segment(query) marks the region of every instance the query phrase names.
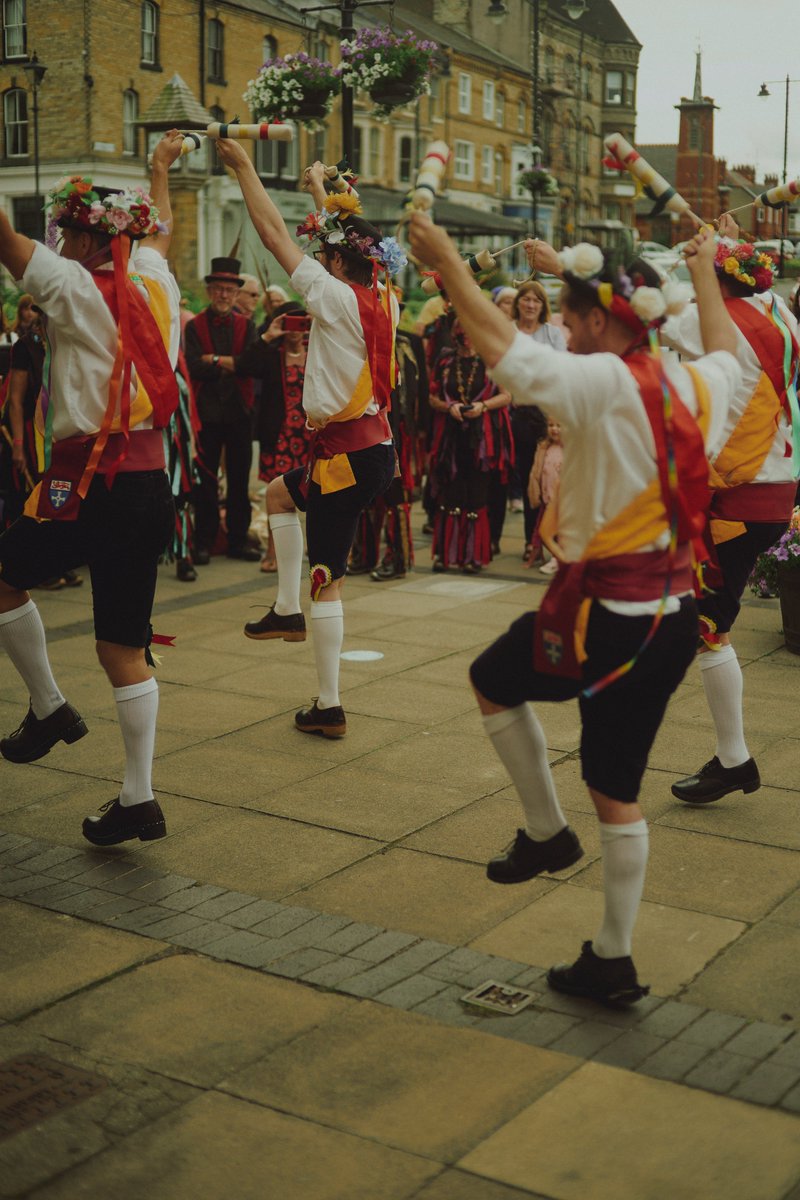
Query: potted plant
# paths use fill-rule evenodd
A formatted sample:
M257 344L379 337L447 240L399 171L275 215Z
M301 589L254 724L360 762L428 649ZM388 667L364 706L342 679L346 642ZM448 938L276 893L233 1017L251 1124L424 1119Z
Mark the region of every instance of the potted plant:
M793 512L788 530L767 550L758 556L748 582L755 595L763 597L779 596L785 643L791 653L800 654L800 507L796 507Z
M255 79L249 82L244 97L256 121L277 121L293 119L313 129L330 112L334 98L341 89L341 70L330 63L301 52L269 60L261 67Z
M385 27L359 29L354 39L342 41L342 81L347 86L369 92L375 106L373 116L386 119L393 109L430 92L430 77L436 66L439 47L436 42L419 39L410 29L399 34Z
M527 191L534 196L556 196L559 191L559 185L557 179L550 173L549 169L543 166L537 165L525 170L520 171L517 177L517 184L519 188Z

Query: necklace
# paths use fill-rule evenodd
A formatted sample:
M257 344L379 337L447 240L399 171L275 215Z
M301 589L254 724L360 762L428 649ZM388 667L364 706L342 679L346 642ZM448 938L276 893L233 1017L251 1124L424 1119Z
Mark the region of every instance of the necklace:
M461 404L468 405L471 401L471 392L479 361L478 356L470 356L472 363L466 385L464 385L461 369L461 363L464 356L456 355L455 360L455 379L460 402Z
M304 350L293 352L287 350L285 353L287 357L301 357L305 352Z

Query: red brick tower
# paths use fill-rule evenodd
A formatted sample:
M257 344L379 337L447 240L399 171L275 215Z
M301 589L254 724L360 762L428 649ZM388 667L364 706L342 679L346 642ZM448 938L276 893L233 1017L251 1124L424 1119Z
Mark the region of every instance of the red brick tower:
M675 187L687 200L695 213L708 221L719 215L720 205L718 187L721 182L720 165L714 158L714 112L717 107L712 98L703 96L701 81L701 53L698 49L696 57L696 69L693 95L691 99L683 98L677 108L680 113L680 120ZM696 230L690 218L682 217L672 241L688 239Z

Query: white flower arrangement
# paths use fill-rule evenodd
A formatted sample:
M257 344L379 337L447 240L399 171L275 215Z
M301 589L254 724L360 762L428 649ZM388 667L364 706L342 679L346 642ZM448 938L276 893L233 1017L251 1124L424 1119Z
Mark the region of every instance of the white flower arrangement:
M634 290L629 302L634 312L644 325L648 325L664 316L667 310L665 298L661 288L644 286L640 286Z
M604 268L604 257L599 247L589 243L579 243L574 247L565 247L558 256L559 262L562 272L570 274L578 279L587 280L594 279Z
M249 81L243 97L255 119L269 121L289 119L305 104L319 105L327 115L331 110L334 98L341 88L341 71L329 62L310 57L303 52L268 61L259 71L255 79Z

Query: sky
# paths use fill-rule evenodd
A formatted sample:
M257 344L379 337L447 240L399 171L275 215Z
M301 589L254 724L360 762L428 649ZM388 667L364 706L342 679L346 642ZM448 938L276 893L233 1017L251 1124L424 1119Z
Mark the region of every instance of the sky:
M614 0L617 9L643 46L638 70L637 143L677 143L679 115L672 106L683 96L692 97L697 49L702 50L702 90L720 107L715 116L715 154L731 167L742 164L756 165L759 179L766 173L782 174L786 75L798 81L789 88L788 179L800 177L800 3L796 0L771 0L761 4L748 0L728 0L725 4L703 0ZM769 86L771 98L757 98L762 81L781 80Z

